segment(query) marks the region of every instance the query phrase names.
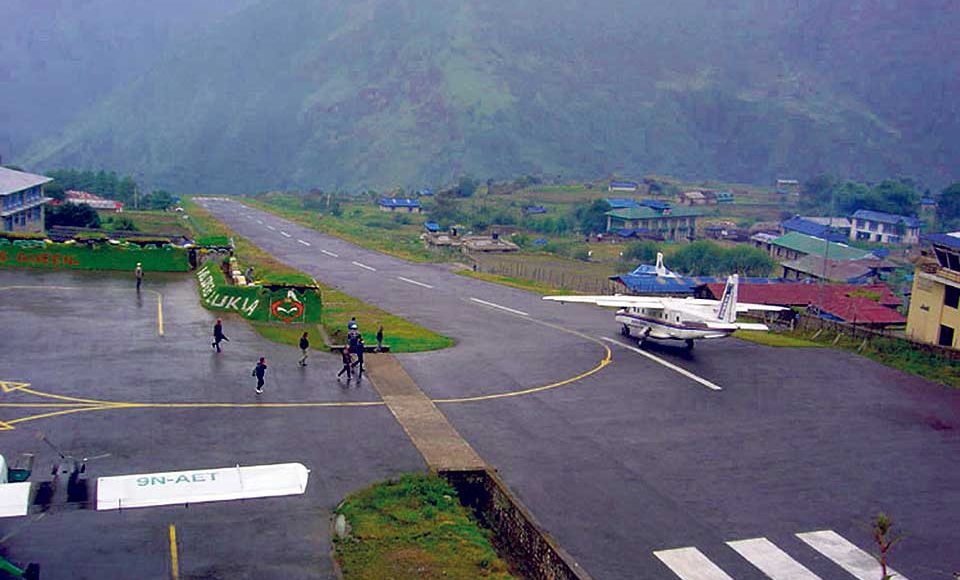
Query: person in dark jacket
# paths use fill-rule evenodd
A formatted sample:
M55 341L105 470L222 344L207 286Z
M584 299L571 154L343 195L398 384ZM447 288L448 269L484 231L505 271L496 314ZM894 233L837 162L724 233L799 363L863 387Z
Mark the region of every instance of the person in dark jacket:
M379 324L378 330L376 334L376 341L377 343L376 352L381 352L383 344L384 333L383 332L383 326Z
M263 387L265 383L264 377L267 366L264 357L260 357L259 361L253 370L251 375L257 377L257 382L256 393L259 394L263 392Z
M298 364L302 367L307 366L306 359L307 361L309 347L308 332L304 332L299 341L299 347L302 353L302 356Z
M139 261L136 265L134 273L136 281L136 289L138 293L141 289L143 278L143 270L142 266Z
M359 337L356 344L354 348L354 352L357 357L356 361L354 362L352 366L357 367L357 377L359 381L362 376L364 369L363 363L364 357L365 345L363 341L362 337Z
M229 338L225 336L223 332L222 323L222 319L217 319L213 330L214 342L212 343L212 347L215 348L218 353L222 352L220 344L223 341L229 341Z
M340 381L340 376L346 373L348 383L352 377L352 358L350 351L348 347L344 347L341 352L342 358L343 367L337 375L337 380Z

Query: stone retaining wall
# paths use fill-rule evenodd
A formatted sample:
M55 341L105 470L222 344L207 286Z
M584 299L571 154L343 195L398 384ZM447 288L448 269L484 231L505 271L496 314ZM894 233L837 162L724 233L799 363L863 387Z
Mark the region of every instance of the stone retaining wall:
M591 580L589 574L543 530L528 511L491 470L440 471L439 475L447 480L457 490L461 503L472 509L481 524L493 531L493 543L499 554L506 559L514 571L529 579L560 580Z

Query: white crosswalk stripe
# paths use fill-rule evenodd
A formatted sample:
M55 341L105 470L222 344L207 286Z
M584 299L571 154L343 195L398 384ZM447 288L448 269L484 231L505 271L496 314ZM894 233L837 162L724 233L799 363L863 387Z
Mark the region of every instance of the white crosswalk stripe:
M679 577L684 580L734 580L718 567L696 548L687 547L660 551L655 551L654 555L659 559Z
M837 564L853 576L861 580L875 580L881 577L881 569L879 564L873 556L853 544L832 530L824 530L812 532L795 534L798 538ZM888 568L887 572L894 580L907 580L904 576Z
M771 580L820 580L820 577L794 558L814 557L813 552L800 548L803 552L790 555L765 537L725 542L727 545ZM799 539L854 577L860 580L879 580L881 567L873 556L832 530L823 530L796 534ZM728 574L695 547L684 547L673 549L654 551L654 555L682 580L732 580ZM888 573L896 580L907 580L904 576L888 568ZM838 569L834 574L840 574Z
M761 571L772 580L820 580L820 578L780 549L774 544L765 538L756 538L743 540L727 542L728 545Z

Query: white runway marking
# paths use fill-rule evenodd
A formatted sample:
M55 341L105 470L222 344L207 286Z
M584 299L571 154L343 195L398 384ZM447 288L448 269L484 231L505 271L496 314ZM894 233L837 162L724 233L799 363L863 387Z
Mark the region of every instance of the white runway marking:
M337 258L339 257L339 255L335 253L325 250L321 250L321 253L325 254L332 257Z
M688 547L652 552L659 559L679 577L684 580L734 580L718 567L696 548Z
M264 224L263 220L259 219L256 219L257 223L262 225L263 224Z
M639 348L628 345L616 340L606 337L600 337L601 339L642 355L666 367L703 385L712 390L719 391L723 389L721 387L678 366Z
M276 231L276 229L275 227L271 225L267 225L267 227L269 230Z
M309 247L311 244L301 239L297 239L297 243L298 242L303 245Z
M281 235L286 236L284 237L290 238L291 236L292 235L284 231L280 231Z
M376 269L367 265L361 263L356 261L352 261L351 263L356 266L370 271L376 271Z
M414 280L403 277L398 276L397 278L402 281L415 285L430 289L434 289L434 286L427 284Z
M503 306L494 303L471 297L470 300L477 303L494 308L495 308L523 316L529 316L528 313Z
M756 538L727 542L725 543L773 580L821 580L818 576L792 558L773 543L765 538Z
M798 538L837 564L853 576L861 580L873 580L880 578L881 568L876 559L870 554L862 550L832 530L819 531L795 534ZM907 580L904 576L888 568L888 574L895 580Z

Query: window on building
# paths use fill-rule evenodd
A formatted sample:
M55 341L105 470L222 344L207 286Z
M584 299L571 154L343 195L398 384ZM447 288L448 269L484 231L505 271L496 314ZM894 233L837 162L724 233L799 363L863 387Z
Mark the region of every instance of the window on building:
M946 325L940 325L940 330L939 334L938 343L941 346L953 347L954 332L953 328Z
M952 286L945 286L944 302L944 306L956 309L960 306L960 289Z
M947 267L952 270L956 271L960 271L960 255L953 253L947 253Z
M869 222L869 226L868 229L872 232L874 232L878 230L878 226L877 222Z

